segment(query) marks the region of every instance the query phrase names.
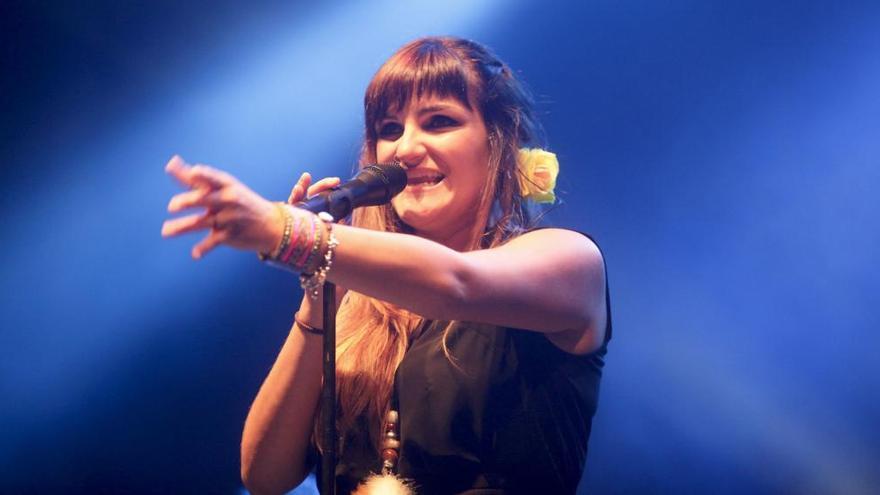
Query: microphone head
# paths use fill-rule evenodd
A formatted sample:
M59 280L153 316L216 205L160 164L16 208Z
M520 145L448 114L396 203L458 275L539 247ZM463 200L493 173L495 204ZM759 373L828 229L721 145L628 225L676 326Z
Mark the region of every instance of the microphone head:
M388 203L391 199L405 188L408 179L405 171L399 164L371 164L362 168L358 174L346 183L326 191L297 204L296 206L315 213L326 212L336 219L340 219L349 215L354 208L366 206L376 206Z
M406 187L408 179L406 172L399 164L393 163L387 163L385 164L372 164L363 168L357 177L366 183L376 186L381 185L380 187L385 194L383 198L372 205L380 205L388 202Z

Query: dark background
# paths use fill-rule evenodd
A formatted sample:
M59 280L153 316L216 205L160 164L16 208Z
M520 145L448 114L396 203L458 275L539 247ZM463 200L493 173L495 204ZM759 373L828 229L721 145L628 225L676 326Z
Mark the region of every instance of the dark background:
M419 35L451 34L474 38L491 46L522 75L537 97L552 149L561 157L560 204L549 215L554 223L595 234L608 261L615 325L581 493L869 493L880 485L878 325L878 226L880 171L880 5L875 2L476 1L402 5L395 2L216 2L200 5L183 2L5 2L0 5L0 162L2 166L2 328L0 332L0 493L241 493L237 448L246 411L285 336L301 293L293 276L261 266L253 257L224 247L196 263L188 257L197 236L165 241L158 236L168 200L179 188L162 171L171 154L227 169L266 197L284 198L299 172L346 176L356 159L360 136L362 92L374 70L397 46Z

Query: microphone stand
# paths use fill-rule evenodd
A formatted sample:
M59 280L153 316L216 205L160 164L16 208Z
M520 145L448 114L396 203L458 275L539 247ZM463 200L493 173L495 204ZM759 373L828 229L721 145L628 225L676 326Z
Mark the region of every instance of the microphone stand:
M336 407L335 401L336 397L335 351L336 343L335 299L336 293L334 283L325 282L323 286L323 361L323 384L321 398L321 415L323 423L321 435L324 451L322 456L321 475L321 493L325 495L335 495L335 472L337 456Z
M407 182L406 171L398 164L375 164L364 167L353 180L334 189L295 205L312 212L317 213L321 211L329 213L334 219L343 219L357 206L367 206L387 203L404 188ZM335 472L337 457L335 350L336 346L335 295L335 284L325 282L323 286L323 384L321 396L321 416L323 423L321 438L324 448L321 467L321 494L326 495L335 495Z

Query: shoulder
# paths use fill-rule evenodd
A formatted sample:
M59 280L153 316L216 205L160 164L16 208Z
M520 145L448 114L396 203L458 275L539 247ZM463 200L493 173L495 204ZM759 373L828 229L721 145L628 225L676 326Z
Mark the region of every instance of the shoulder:
M518 242L534 242L540 240L546 241L551 240L565 242L584 244L595 247L595 243L589 235L570 229L555 227L543 227L528 230L510 239L507 244Z
M569 278L568 283L561 282L569 289L569 293L578 293L583 297L582 303L588 317L583 325L558 332L545 334L546 338L557 347L568 353L579 355L589 354L598 350L606 339L607 325L610 320L607 297L607 279L605 271L605 260L599 247L591 237L583 233L571 230L558 228L543 228L527 232L513 239L509 243L513 249L531 250L536 256L544 256L552 259L552 271L559 273L556 279L560 281Z
M566 229L546 228L526 232L497 247L463 253L460 274L456 275L460 294L450 306L453 319L484 322L546 334L558 347L576 354L586 353L593 349L593 342L601 342L604 317L605 285L604 262L602 255L595 243L585 235Z
M502 246L511 249L523 249L550 254L554 253L558 256L577 259L586 264L601 269L604 273L604 259L601 251L595 241L588 235L577 231L560 228L539 228L524 233L509 240Z

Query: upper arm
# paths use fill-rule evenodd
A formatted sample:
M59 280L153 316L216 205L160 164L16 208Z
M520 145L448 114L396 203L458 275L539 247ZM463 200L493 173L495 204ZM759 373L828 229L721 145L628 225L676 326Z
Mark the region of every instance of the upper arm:
M454 319L484 322L545 333L554 344L567 351L578 354L586 354L598 348L604 340L606 314L604 261L597 246L587 237L574 231L559 229L541 229L524 234L499 247L465 253L458 278L461 288Z

